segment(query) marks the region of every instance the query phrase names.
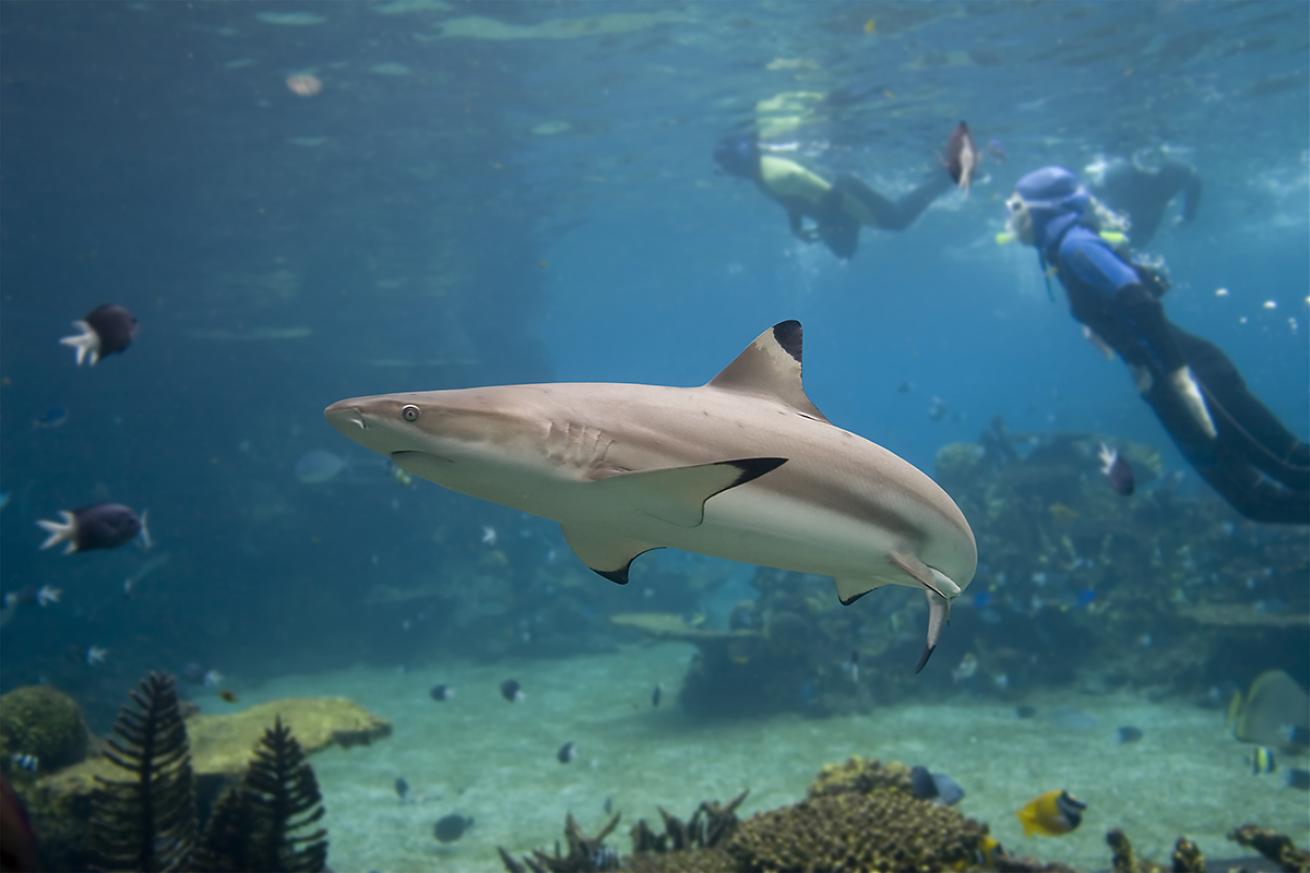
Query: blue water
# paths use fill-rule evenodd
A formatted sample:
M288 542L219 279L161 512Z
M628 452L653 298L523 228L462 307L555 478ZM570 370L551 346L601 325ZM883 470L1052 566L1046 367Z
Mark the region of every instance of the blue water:
M460 650L472 626L449 620L448 597L413 610L368 606L377 586L467 586L478 573L508 580L488 598L506 606L500 658L545 659L564 633L543 605L575 597L577 626L603 638L605 614L653 608L722 621L748 589L749 570L670 553L642 559L629 590L584 577L553 524L417 483L404 485L323 423L323 406L350 395L517 382L599 380L695 386L709 379L763 329L786 318L804 322L806 391L833 422L880 443L928 472L943 444L972 440L998 415L1014 433L1093 432L1149 444L1198 500L1215 499L1178 455L1123 371L1085 343L1058 286L1049 301L1033 251L994 243L1013 182L1028 169L1167 145L1202 172L1206 193L1196 222L1163 228L1149 246L1171 266L1170 317L1225 348L1258 396L1303 439L1310 429L1310 10L1303 3L1139 2L824 3L392 2L377 4L7 3L0 7L0 489L11 496L0 514L0 592L55 584L61 604L22 607L0 634L0 690L47 680L77 695L99 731L142 671L197 663L235 677L272 677L370 665L394 669ZM988 159L970 193L948 192L905 233L865 231L850 263L791 238L783 212L746 182L716 173L709 153L718 137L756 121L756 102L790 90L829 95L790 137L805 163L899 194L935 163L954 123L967 118L980 145L997 139L1007 160ZM72 556L41 550L36 520L103 499L148 511L155 547ZM74 366L69 323L105 301L126 305L141 321L134 346L92 368ZM307 452L339 455L350 475L297 476ZM322 90L304 97L288 86L292 75L311 74ZM123 583L158 555L168 555L124 596ZM693 580L719 574L734 592L726 597ZM104 665L84 663L90 645L110 650ZM1310 663L1282 665L1303 678Z

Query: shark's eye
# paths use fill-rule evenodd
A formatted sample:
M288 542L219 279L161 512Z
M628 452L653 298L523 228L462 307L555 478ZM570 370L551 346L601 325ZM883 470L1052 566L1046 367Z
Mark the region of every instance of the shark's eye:
M417 406L410 404L401 407L401 415L406 422L415 422L420 416L420 410Z

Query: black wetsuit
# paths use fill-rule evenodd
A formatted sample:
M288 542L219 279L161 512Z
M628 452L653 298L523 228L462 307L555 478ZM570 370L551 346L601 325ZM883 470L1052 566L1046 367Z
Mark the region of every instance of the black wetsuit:
M860 227L898 231L906 229L940 196L955 186L945 170L936 169L905 195L894 200L876 192L856 177L846 174L837 177L823 197L816 203L797 197L785 197L772 190L757 169L753 178L764 193L781 204L787 211L790 230L795 237L807 242L820 240L839 258L850 259L857 253ZM806 217L815 223L813 229L805 226Z
M1126 215L1130 221L1128 232L1135 246L1144 246L1157 232L1170 201L1179 195L1183 196L1181 216L1184 223L1193 220L1199 207L1202 190L1201 178L1194 168L1178 161L1166 159L1157 171L1144 171L1128 161L1117 162L1110 167L1101 183L1093 187L1093 193L1115 211Z
M1201 476L1238 512L1256 522L1310 524L1310 447L1288 430L1247 388L1235 366L1217 346L1168 322L1159 300L1145 288L1135 270L1116 255L1100 237L1083 226L1073 225L1049 236L1043 255L1053 266L1068 293L1074 317L1098 335L1130 365L1148 371L1152 385L1142 394L1181 452ZM1198 424L1170 382L1170 375L1185 365L1192 369L1218 434L1211 439Z

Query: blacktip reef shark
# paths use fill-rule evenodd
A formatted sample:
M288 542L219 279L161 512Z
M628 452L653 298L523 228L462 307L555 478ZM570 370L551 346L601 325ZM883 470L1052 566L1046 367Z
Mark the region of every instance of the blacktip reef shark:
M688 388L637 384L546 383L379 395L342 400L326 408L325 418L346 437L387 456L403 470L453 490L558 521L572 550L589 568L609 580L625 585L632 560L650 549L668 547L785 570L835 577L839 600L847 605L874 588L893 583L924 590L929 604L928 640L915 672L923 668L936 645L951 602L972 579L977 562L975 537L959 508L927 475L886 449L832 424L807 397L802 384L802 328L798 321L784 321L765 331L707 385Z

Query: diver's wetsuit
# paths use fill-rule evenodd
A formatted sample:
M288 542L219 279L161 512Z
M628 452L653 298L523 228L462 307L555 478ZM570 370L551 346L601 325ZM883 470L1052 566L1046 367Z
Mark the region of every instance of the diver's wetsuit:
M766 155L759 161L751 177L763 193L787 209L790 230L797 238L807 242L822 241L838 258L851 259L858 249L858 238L861 227L900 231L909 227L935 199L955 186L945 170L937 168L918 185L901 198L893 200L878 193L854 176L843 174L830 183L793 161ZM815 223L813 229L805 226L806 217Z
M1183 196L1181 217L1184 222L1192 222L1199 207L1202 190L1201 178L1194 168L1173 159L1165 159L1159 169L1154 171L1142 170L1129 161L1116 161L1107 171L1101 183L1093 187L1093 193L1115 211L1126 215L1130 219L1129 234L1135 246L1145 245L1157 232L1170 201L1179 195Z
M1067 214L1045 228L1043 256L1053 266L1068 293L1074 317L1098 335L1131 366L1149 372L1151 385L1142 395L1194 469L1241 514L1258 522L1310 524L1310 447L1289 431L1247 388L1236 368L1218 347L1169 323L1158 299L1145 288L1137 272L1125 262L1099 237ZM1204 397L1218 435L1212 439L1202 430L1170 383L1169 374L1189 365Z

